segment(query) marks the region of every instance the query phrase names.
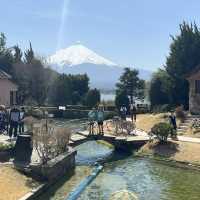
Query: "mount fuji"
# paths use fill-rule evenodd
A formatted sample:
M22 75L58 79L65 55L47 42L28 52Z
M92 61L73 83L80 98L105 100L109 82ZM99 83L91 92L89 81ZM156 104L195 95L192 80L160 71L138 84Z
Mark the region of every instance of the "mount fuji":
M115 85L123 71L124 67L120 66L113 62L101 56L79 43L71 46L65 49L58 50L55 54L47 58L47 62L51 68L59 73L72 74L82 74L86 73L90 79L90 83L91 87L95 87L101 89L107 90L107 89L111 90L115 88ZM142 78L148 80L153 72L147 70L139 70L139 76Z

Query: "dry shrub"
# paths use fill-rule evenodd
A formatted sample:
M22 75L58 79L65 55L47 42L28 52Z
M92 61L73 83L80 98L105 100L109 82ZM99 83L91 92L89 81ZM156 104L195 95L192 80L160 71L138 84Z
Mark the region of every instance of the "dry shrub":
M116 118L116 116L113 120L109 120L107 126L110 129L108 130L112 130L116 135L121 134L130 134L135 128L135 124L130 121L123 120L120 118Z
M128 135L135 129L135 124L130 121L123 121L121 125L122 131L122 133L124 129L125 131Z
M71 134L71 132L68 128L55 126L56 125L49 124L48 120L41 120L40 123L37 123L33 125L33 146L36 150L41 161L44 164L49 160L54 158L60 154L61 154L67 151L67 146L69 142Z
M36 123L39 123L39 121L35 118L31 116L27 116L29 117L24 117L26 118L22 121L25 123L27 130L28 133L31 134L32 134L33 129L33 125Z

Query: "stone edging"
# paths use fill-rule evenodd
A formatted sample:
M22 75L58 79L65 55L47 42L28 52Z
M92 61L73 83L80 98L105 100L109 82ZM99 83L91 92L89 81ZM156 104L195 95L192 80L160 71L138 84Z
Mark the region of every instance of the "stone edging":
M76 150L75 150L71 148L69 152L67 153L61 154L57 157L53 159L48 162L49 165L47 166L48 165L42 166L45 168L44 169L36 166L36 168L31 168L34 166L30 166L30 169L29 175L31 174L32 178L35 174L35 176L39 176L47 180L46 181L46 182L41 183L38 187L29 192L22 197L17 200L32 200L37 199L38 196L54 184L63 176L69 172L74 169L75 165L75 158ZM52 173L57 175L55 176L50 176L48 175ZM56 171L60 172L56 174ZM45 170L45 172L42 171Z
M33 200L34 199L39 195L51 185L49 184L41 184L41 185L34 189L30 192L26 194L22 197L17 200Z

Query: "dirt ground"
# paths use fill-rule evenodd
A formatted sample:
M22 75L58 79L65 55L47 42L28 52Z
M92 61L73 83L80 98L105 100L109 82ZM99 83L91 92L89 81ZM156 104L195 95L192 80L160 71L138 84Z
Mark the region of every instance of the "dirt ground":
M139 114L137 115L136 126L139 129L141 129L147 132L149 132L153 126L157 123L166 121L168 120L167 115L168 114L160 114Z
M39 183L36 182L22 174L17 171L10 166L0 165L0 200L16 200L23 196L27 193L29 192L35 187L39 186Z
M166 144L160 144L156 143L158 142L148 143L141 148L138 153L142 155L157 155L162 156L166 158L178 161L191 163L194 164L200 165L200 144L196 143L185 142L175 141L170 141Z

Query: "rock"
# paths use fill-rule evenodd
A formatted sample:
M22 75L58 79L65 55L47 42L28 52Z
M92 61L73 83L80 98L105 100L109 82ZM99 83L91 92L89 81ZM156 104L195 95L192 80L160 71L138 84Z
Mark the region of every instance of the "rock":
M136 195L136 194L127 190L120 190L122 191L118 191L114 193L110 196L109 200L139 200L139 199Z

